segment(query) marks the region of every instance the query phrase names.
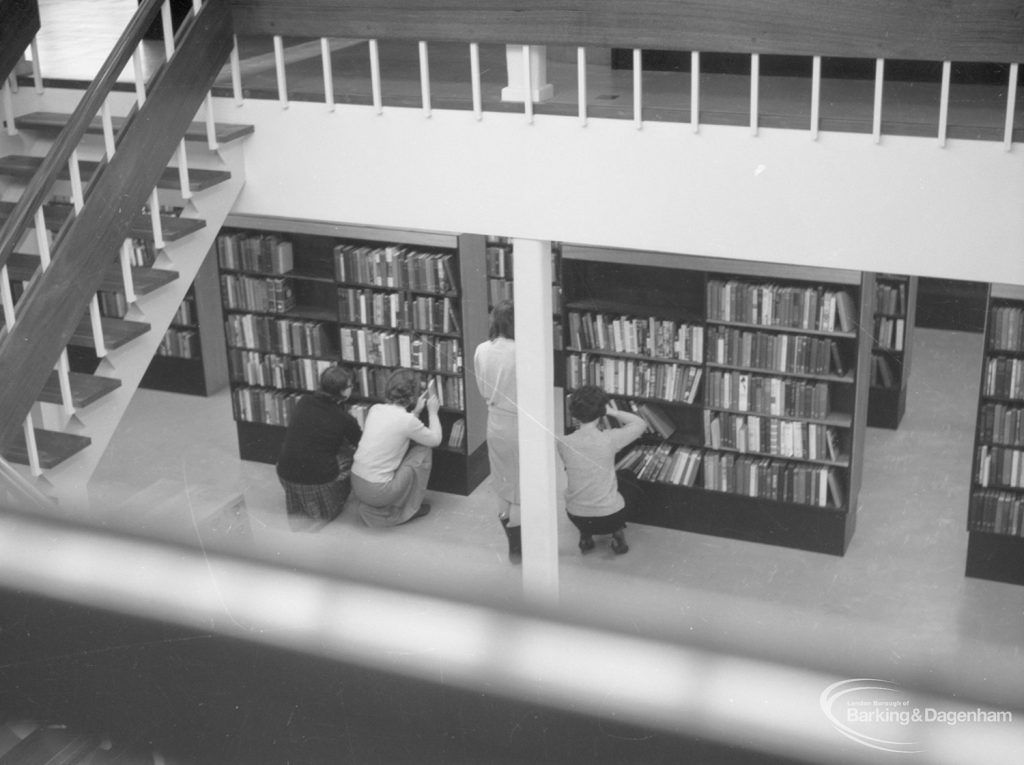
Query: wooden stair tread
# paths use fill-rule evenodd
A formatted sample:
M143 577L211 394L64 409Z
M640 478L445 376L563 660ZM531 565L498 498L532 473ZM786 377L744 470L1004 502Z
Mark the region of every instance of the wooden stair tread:
M147 267L131 267L135 292L140 295L148 294L156 289L177 279L179 275L177 271ZM39 255L14 252L7 263L9 278L14 281L26 281L33 276L39 265ZM120 266L116 261L106 271L100 290L112 292L124 292Z
M178 480L159 478L155 482L127 498L115 508L115 514L129 527L146 532L157 532L164 538L174 538L189 542L197 532L203 537L237 538L246 539L252 537L244 495L236 490L204 485L186 485Z
M164 241L175 241L206 226L205 220L171 216L161 216ZM71 213L73 208L70 204L53 202L44 205L44 217L47 227L53 230L58 230ZM130 237L153 241L152 223L149 214L140 213L131 220L128 233ZM0 202L0 225L13 213L16 202Z
M151 325L145 322L107 317L101 317L101 322L105 344L108 349L116 349L149 331ZM69 345L76 345L86 347L95 347L91 325L91 323L87 314L80 323L69 341Z
M51 469L89 446L92 440L85 436L35 428L35 437L41 468ZM27 448L23 430L19 429L3 452L3 458L10 462L23 465L29 465ZM6 762L0 758L0 765ZM11 762L21 762L21 760L12 760Z
M69 380L74 406L79 408L87 406L119 387L122 383L119 379L76 372L69 372ZM55 369L50 374L37 400L45 403L62 404L58 374Z
M45 158L38 156L13 154L0 157L0 175L4 175L22 180L30 180L38 170ZM201 168L189 168L189 188L193 191L204 190L230 179L230 172L223 170L213 170ZM158 188L172 190L181 189L178 168L172 166L164 169L157 183ZM79 160L79 169L83 182L88 183L102 163L92 160ZM68 166L64 165L58 175L59 180L67 181L70 177Z
M26 129L59 132L66 124L71 114L41 111L15 117L15 124L18 129ZM218 142L229 142L254 133L253 125L215 122L215 131ZM192 122L183 138L190 141L207 141L206 122ZM101 117L96 117L87 128L86 132L92 134L102 134L103 130ZM126 118L119 116L112 116L111 121L114 132L119 132L126 122Z

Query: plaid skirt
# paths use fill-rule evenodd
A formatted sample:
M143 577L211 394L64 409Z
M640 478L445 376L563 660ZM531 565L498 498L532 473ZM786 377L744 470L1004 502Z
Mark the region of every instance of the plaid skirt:
M292 516L303 516L314 520L327 522L335 519L341 512L351 490L350 472L351 464L351 454L338 454L339 475L333 480L322 484L301 484L278 478L284 490L287 515Z

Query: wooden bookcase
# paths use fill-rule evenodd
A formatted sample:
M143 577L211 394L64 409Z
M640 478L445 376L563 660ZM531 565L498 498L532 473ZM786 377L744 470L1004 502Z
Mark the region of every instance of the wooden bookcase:
M876 274L874 301L873 334L868 415L867 426L897 430L905 411L908 378L910 373L919 277L888 274Z
M836 269L821 269L568 245L562 247L562 283L565 299L566 394L585 381L603 386L620 405L639 411L649 422L660 421L641 442L618 456L640 479L645 495L634 522L840 555L845 553L855 527L867 412L871 346L870 328L875 275ZM778 309L761 317L750 315L753 307L771 300ZM604 331L595 329L603 316Z
M241 458L268 463L276 463L291 406L302 392L315 389L321 369L338 361L355 369L358 381L352 407L357 411L381 400L383 380L391 369L404 365L436 378L442 397L443 444L435 449L429 489L468 496L488 474L486 443L486 408L471 374L472 353L488 334L484 236L351 226L328 222L238 215L229 217L217 240L217 248L232 399ZM452 428L464 430L461 443L452 438Z
M966 576L1024 585L1024 286L991 285L986 313L985 340L971 477L971 491L967 528L969 535L966 569Z

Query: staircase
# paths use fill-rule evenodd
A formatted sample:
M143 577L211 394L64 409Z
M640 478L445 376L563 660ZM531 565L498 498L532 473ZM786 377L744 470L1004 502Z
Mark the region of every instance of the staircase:
M244 184L243 138L253 131L245 125L215 124L211 141L207 124L192 121L230 51L232 40L227 2L211 0L178 32L174 54L152 80L143 102L128 114L111 117L107 132L98 110L114 80L159 9L159 0L145 0L103 69L72 115L30 110L32 94L19 92L15 104L17 134L6 139L0 162L0 262L15 289L14 324L0 338L0 454L33 487L71 508L87 502L86 486L191 283ZM158 255L151 267L127 267L118 259L125 239L143 239L153 244ZM129 298L128 313L122 318L99 317L92 305L96 290L124 292ZM100 358L94 373L68 372L65 347L91 348ZM187 182L169 162L183 142L187 159ZM154 200L178 214L144 212ZM0 499L4 498L4 482L10 482L10 471L0 471ZM40 220L48 233L42 238L33 229ZM77 174L65 159L74 156ZM110 156L111 131L117 144ZM23 424L31 416L32 430Z

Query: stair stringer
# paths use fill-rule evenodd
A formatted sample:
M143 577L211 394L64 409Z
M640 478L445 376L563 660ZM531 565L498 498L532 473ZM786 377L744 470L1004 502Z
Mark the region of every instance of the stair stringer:
M140 295L127 314L128 319L148 322L152 326L148 332L119 348L110 350L100 363L94 374L120 379L121 386L89 406L75 412L69 420L65 415L62 430L91 438L91 445L54 468L46 470L37 484L45 493L57 499L63 507L86 509L88 504L88 485L139 385L177 310L233 207L245 183L244 140L222 145L216 152L231 174L231 179L204 191L195 192L185 205L181 216L205 220L204 228L177 241L167 242L154 267L171 268L180 274L176 280L146 295ZM39 408L49 409L42 415L49 428L54 417L61 417L61 407L40 403Z

